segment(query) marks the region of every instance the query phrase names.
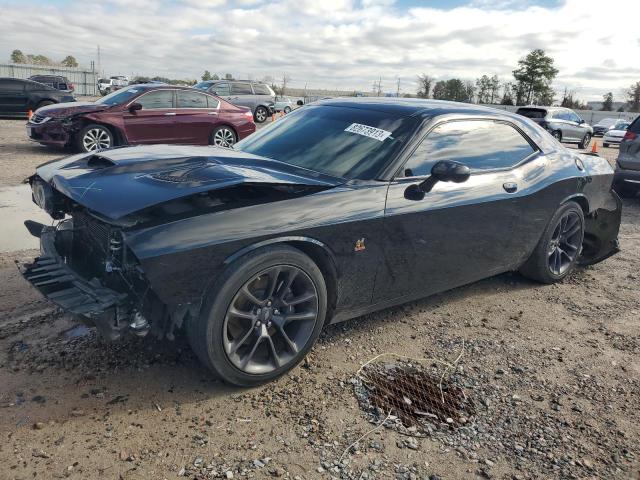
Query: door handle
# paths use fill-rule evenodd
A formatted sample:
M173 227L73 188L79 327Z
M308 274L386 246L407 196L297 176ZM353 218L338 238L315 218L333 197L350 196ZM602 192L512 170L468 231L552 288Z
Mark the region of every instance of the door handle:
M208 112L208 115L216 115L219 113L217 112Z
M516 183L514 182L505 182L503 185L504 190L509 193L513 193L517 191L518 187Z
M177 114L174 112L168 112L163 115L167 116L174 116Z

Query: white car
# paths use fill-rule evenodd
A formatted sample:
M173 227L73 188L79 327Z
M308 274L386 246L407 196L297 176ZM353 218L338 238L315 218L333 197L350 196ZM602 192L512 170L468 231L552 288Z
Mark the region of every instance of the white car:
M286 114L290 112L297 107L296 103L289 97L285 96L280 96L276 98L274 106L275 111L278 112L282 111Z
M630 122L618 122L612 127L604 133L603 138L603 147L607 147L612 144L616 144L619 145L625 135L630 124Z

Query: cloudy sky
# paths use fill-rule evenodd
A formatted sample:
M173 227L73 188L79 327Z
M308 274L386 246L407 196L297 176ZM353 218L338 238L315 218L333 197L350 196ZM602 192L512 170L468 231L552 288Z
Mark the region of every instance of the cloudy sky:
M124 74L158 75L179 78L197 78L206 69L219 74L230 73L237 77L291 76L293 86L323 88L370 90L373 82L382 76L383 91L394 91L399 77L402 92L415 92L415 76L423 72L438 78L474 79L484 73L510 79L518 60L533 48L542 48L552 55L560 72L554 86L559 92L567 85L583 100L599 100L604 92L612 90L618 98L631 83L640 80L640 0L274 0L0 0L0 61L7 61L13 48L58 59L72 53L84 66L97 59L96 48L100 44L102 68L107 75Z

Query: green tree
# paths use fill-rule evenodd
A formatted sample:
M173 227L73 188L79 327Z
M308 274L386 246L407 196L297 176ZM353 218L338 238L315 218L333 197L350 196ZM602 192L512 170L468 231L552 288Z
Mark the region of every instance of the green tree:
M489 86L490 94L490 99L489 103L492 104L496 103L498 99L500 86L501 86L501 83L497 75L493 75L490 80Z
M483 75L483 76L477 79L475 83L477 90L477 102L481 104L489 103L490 93L490 84L491 80L487 75Z
M213 74L213 77L212 75L211 80L220 80L220 78L217 74Z
M211 73L207 70L205 70L201 78L202 78L202 82L203 81L213 80L212 79Z
M423 73L423 74L417 76L418 84L417 96L421 98L429 98L434 80L434 78L428 75Z
M43 55L37 54L39 55L34 55L31 54L27 55L27 63L39 65L50 65L52 64L51 60L47 57Z
M455 78L456 79L443 80L439 81L434 85L433 92L433 97L434 99L455 101L462 102L469 100L469 87L473 90L473 85L470 83L467 85L459 79Z
M614 98L612 92L607 92L603 97L603 102L601 110L604 111L611 111L613 110L613 106Z
M10 58L12 63L21 64L27 63L26 62L26 58L22 51L17 49L12 51Z
M513 84L509 82L506 82L503 86L503 94L500 103L502 105L514 105L513 94Z
M63 66L68 67L74 67L72 68L78 67L78 63L74 56L69 55L63 59L61 63Z
M634 84L631 85L627 93L628 97L628 102L630 112L640 112L640 80Z
M554 68L554 59L545 54L544 50L538 49L534 49L524 58L519 60L517 69L512 72L516 82L516 100L519 105L525 102L528 104L550 104L549 99L553 100L553 91L551 87L552 82L558 73L558 69Z

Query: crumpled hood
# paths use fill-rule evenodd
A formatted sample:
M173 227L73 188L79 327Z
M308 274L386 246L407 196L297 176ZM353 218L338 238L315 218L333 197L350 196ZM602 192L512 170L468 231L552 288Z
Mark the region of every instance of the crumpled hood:
M54 118L63 118L82 113L89 113L102 111L110 107L106 105L98 104L91 102L69 102L67 103L62 103L54 104L42 107L37 110L38 115Z
M132 213L168 201L202 192L224 188L242 183L323 186L336 186L344 180L247 153L216 147L153 145L112 149L94 153L77 155L44 164L37 168L36 175L76 202L105 217L115 220Z

